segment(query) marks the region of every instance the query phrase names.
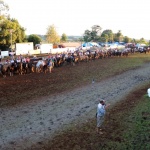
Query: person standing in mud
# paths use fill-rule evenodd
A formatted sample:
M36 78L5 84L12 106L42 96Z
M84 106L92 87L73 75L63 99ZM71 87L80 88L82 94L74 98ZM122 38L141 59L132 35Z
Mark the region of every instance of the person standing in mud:
M97 111L96 115L97 123L97 133L99 134L103 134L101 131L101 126L104 121L104 117L106 112L106 108L111 104L106 105L104 100L101 100L100 98L99 103L97 106Z

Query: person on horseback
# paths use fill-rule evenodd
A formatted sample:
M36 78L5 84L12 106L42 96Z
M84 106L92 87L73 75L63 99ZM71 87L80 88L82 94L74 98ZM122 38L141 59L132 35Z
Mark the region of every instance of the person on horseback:
M2 57L1 53L1 49L0 51L0 63L1 61Z
M52 72L53 64L52 59L49 59L48 64L48 68L50 74Z

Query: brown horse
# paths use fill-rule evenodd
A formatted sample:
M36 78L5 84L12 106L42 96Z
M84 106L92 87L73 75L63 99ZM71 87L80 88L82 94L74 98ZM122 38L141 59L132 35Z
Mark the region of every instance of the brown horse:
M79 55L79 61L81 62L85 61L83 62L88 62L89 60L89 59L88 55Z
M10 64L8 63L4 64L0 64L0 75L1 73L3 77L6 77L7 74L9 74L9 68Z

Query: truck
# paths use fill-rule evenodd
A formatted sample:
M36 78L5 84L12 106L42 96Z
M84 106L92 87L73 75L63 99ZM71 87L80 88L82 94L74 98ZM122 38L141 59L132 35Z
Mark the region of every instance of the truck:
M53 48L53 44L42 44L41 43L40 48L41 53L51 53L51 52Z
M34 49L33 42L28 42L24 43L16 43L15 46L16 55L26 55L30 53L28 52Z

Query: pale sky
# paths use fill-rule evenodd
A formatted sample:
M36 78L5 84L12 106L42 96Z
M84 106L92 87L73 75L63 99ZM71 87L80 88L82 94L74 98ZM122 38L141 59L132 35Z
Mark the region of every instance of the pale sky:
M124 36L129 36L129 37L138 39L143 37L144 38L150 40L150 23L149 19L150 11L150 0L3 0L8 4L10 9L9 13L11 18L17 19L22 27L26 28L26 35L33 34L46 34L47 27L53 24L56 26L57 31L61 36L63 32L67 35L83 35L84 31L87 29L91 30L92 25L97 25L101 26L103 30L110 29L115 33L120 29Z

